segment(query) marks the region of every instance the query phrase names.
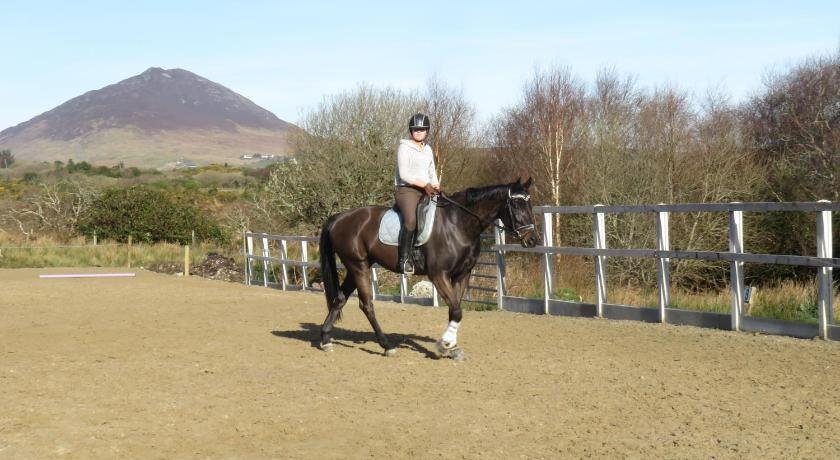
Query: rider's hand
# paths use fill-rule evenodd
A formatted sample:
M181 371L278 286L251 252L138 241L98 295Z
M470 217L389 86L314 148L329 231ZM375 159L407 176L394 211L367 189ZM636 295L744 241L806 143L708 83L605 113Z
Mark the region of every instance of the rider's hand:
M428 183L424 186L424 190L427 195L432 196L437 192L436 188L430 183Z

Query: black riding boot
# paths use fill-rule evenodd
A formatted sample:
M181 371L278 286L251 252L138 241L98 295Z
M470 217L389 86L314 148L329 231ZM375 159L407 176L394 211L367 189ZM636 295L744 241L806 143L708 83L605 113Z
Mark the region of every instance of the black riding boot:
M398 248L399 253L397 269L399 273L413 274L414 270L414 266L412 254L412 249L414 241L414 238L416 231L409 231L404 228L401 228L399 233Z

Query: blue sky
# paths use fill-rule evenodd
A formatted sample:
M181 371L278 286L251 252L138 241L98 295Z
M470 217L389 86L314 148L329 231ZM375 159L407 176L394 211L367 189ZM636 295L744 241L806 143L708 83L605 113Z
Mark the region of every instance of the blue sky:
M782 70L806 57L840 50L840 1L755 2L719 1L690 2L532 1L458 1L252 2L176 1L114 2L95 1L53 2L0 0L0 40L4 64L0 76L0 129L23 122L78 95L138 74L150 67L184 68L231 88L291 123L328 95L352 89L361 82L410 90L420 88L432 74L463 90L483 120L518 101L523 84L537 69L563 64L589 83L600 68L614 67L622 74L635 76L642 87L673 85L701 95L709 88L719 88L738 102L761 88L762 78L770 69Z

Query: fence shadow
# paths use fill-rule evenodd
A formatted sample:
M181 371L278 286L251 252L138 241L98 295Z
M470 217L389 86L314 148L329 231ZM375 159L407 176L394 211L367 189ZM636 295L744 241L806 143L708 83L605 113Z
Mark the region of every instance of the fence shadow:
M337 346L352 348L358 348L368 353L381 354L375 333L371 331L361 331L351 330L335 327L333 331L333 340ZM428 348L421 343L435 344L435 339L425 336L421 336L413 334L387 333L388 339L398 348L409 349L423 354L429 359L438 359L432 348ZM271 330L272 335L283 338L298 340L309 343L313 347L317 348L319 344L321 325L313 323L300 323L300 328L286 331ZM377 352L369 349L355 346L368 343L376 344Z

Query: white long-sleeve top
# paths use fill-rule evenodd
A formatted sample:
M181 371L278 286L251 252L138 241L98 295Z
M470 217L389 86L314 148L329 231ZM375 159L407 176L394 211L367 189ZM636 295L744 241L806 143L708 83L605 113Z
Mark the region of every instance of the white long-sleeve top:
M397 186L408 185L422 186L429 183L435 186L439 186L439 182L436 171L433 152L430 146L426 144L421 148L414 142L406 139L402 139L397 150L397 162L394 181Z

